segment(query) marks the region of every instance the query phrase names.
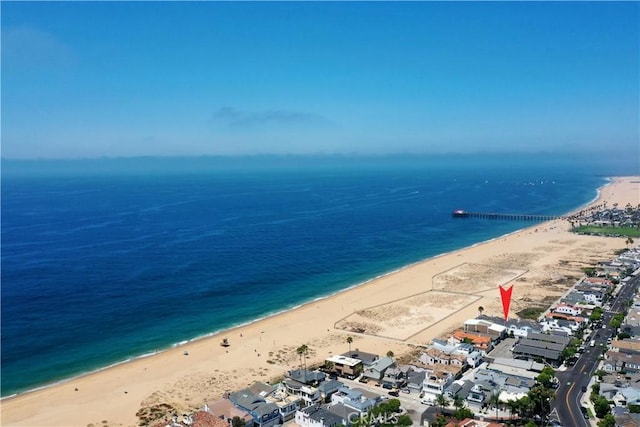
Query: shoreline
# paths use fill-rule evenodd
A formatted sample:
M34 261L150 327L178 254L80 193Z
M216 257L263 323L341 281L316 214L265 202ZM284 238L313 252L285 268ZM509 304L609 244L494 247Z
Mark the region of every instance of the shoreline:
M139 355L135 356L65 378L48 383L23 391L0 397L0 403L7 400L61 385L129 363L159 355L172 350L180 348L192 343L231 333L251 325L303 308L308 305L323 301L366 285L380 279L393 275L420 264L476 247L522 232L528 229L546 223L542 222L522 228L456 249L421 259L386 272L323 296L316 297L312 299L252 320L247 321L222 329L210 332L185 340ZM595 201L600 196L596 196ZM589 202L586 206L594 202Z
M320 297L284 310L225 329L171 345L171 346L146 354L138 356L89 372L84 373L36 388L1 398L3 422L7 414L6 409L16 409L10 418L9 423L13 425L45 425L47 424L37 424L39 419L50 419L45 416L45 418L30 418L27 412L22 412L20 403L37 397L54 395L63 388L71 388L76 382L85 384L95 379L112 377L121 371L130 370L148 362L171 358L175 362L182 358L182 351L189 349L189 354L194 353L204 347L213 347L208 350L220 350L217 341L225 335L236 336L240 333L240 339L236 338L232 339L232 351L236 351L237 342L242 341L243 333L248 341L250 336L253 344L247 348L256 347L255 352L260 358L260 353L256 353L258 341L262 344L262 335L269 324L283 324L282 318L292 319L314 311L314 305L319 311L321 305L326 308L338 300L348 300L351 295L355 293L365 294L372 293L375 297L368 297L367 301L379 301L382 305L387 304L391 300L415 293L407 291L389 294L395 287L382 285L388 282L393 285L399 276L413 276L417 270L421 270L435 264L441 264L446 260L460 262L456 258L473 251L477 252L484 247L499 245L508 240L516 240L525 235L532 235L534 229L541 229L545 227L553 229L565 222L561 220L556 220L533 224L509 233L451 251L432 256L401 267L355 284L347 288L342 289L325 296ZM609 190L614 191L615 183L626 182L633 188L638 186L628 179L615 178L609 179L607 183L598 188L596 198L571 212L577 212L601 200ZM379 337L363 337L359 334L337 329L327 328L327 332L319 331L323 334L336 334L341 336L354 335L354 342L384 340ZM336 313L337 309L327 311L331 317L327 321L330 321L336 317L341 318L345 313L348 317L351 311L345 311L343 306L342 313ZM135 410L130 413L118 414L123 416L121 425L129 425L136 412ZM451 322L437 322L420 331L415 335L421 335L426 332L436 333L429 329L441 327L440 323L453 323ZM189 373L194 370L178 366L182 369L181 374L167 376L180 379L182 374ZM144 390L140 395L147 396L156 386ZM300 342L295 340L293 336L289 339L285 333L285 338L296 345ZM407 344L400 340L395 343L408 349ZM474 295L481 295L482 299L487 298L482 290ZM366 308L373 306L365 302L358 304ZM111 417L119 418L119 416L111 415L107 408L104 412ZM99 394L89 400L94 401L101 398ZM224 358L224 353L219 351L217 357ZM28 406L38 405L34 402L27 402ZM330 342L332 348L336 347L337 342ZM140 406L141 401L134 403L133 407ZM327 357L327 353L321 353L319 357ZM296 333L300 334L300 327L296 327ZM434 269L438 274L443 270L438 270L439 267ZM39 413L47 409L39 407ZM352 313L356 313L356 308L354 304ZM296 363L290 363L290 368L294 367ZM21 417L19 413L26 415L26 419ZM164 369L170 369L174 366L169 365ZM377 294L372 288L378 287ZM411 291L422 289L413 287ZM302 336L305 336L304 328L302 328ZM320 348L321 352L329 349ZM88 423L76 424L86 426ZM273 342L276 348L276 338ZM217 366L214 361L212 366ZM392 345L390 342L384 345ZM52 396L59 399L60 396ZM422 292L433 291L433 289ZM253 352L248 354L254 356ZM488 312L491 307L487 307ZM243 343L238 345L243 347ZM107 394L104 390L102 394ZM128 394L125 389L124 394ZM256 361L255 356L252 360ZM278 338L282 337L281 333Z

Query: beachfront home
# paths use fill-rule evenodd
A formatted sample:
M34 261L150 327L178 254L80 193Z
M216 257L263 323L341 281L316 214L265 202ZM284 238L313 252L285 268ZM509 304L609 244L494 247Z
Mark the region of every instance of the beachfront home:
M322 408L318 405L313 405L297 411L295 415L295 423L301 427L338 427L336 426L347 425L342 418L329 411Z
M468 332L475 333L488 336L493 340L498 340L504 337L507 329L504 325L494 322L480 318L475 318L466 320L463 325L463 331Z
M264 397L271 395L277 391L277 387L266 383L258 381L248 387L249 391L259 396Z
M230 425L233 418L238 417L245 423L245 427L252 427L254 423L253 418L247 411L238 408L229 400L225 398L205 404L203 410L226 422Z
M280 422L283 423L292 419L295 415L296 411L303 406L302 398L298 396L290 395L280 388L277 391L265 397L265 400L278 406L280 417Z
M370 367L380 358L379 355L371 353L360 351L359 349L355 349L355 350L341 354L345 357L360 360L364 368Z
M317 388L300 382L291 378L285 378L280 384L280 389L285 392L291 395L301 397L304 406L309 406L321 402L321 394Z
M363 377L369 379L381 382L387 369L395 365L393 359L389 357L385 357L378 359L370 366L365 368L363 373Z
M325 359L325 366L327 366L332 373L351 379L353 379L361 374L363 370L363 363L361 360L341 355L335 355Z
M276 404L266 401L266 399L253 393L249 389L244 389L237 392L231 393L228 396L229 401L236 407L245 411L252 416L254 425L260 427L272 427L280 423L280 412L279 408Z
M321 382L325 380L326 376L325 372L317 371L311 371L304 369L295 369L287 372L287 377L295 380L301 383L308 385L317 386Z

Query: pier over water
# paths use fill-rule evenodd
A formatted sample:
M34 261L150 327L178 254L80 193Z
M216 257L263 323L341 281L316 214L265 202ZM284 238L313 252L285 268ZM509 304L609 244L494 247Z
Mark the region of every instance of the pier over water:
M452 216L458 218L473 218L488 219L517 221L547 221L561 219L569 219L565 216L556 216L532 214L520 214L498 213L468 212L463 210L456 210L452 212Z

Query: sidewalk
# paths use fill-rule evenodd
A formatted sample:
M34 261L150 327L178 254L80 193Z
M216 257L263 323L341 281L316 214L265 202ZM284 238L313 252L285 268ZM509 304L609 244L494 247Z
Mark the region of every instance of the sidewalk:
M580 402L580 404L589 410L590 414L592 414L594 418L590 418L589 420L590 426L597 427L597 418L595 418L595 410L593 405L589 398L592 390L592 386L597 382L597 377L592 375L589 383L587 388L587 392L582 395ZM600 361L597 366L596 370L601 369L602 360Z

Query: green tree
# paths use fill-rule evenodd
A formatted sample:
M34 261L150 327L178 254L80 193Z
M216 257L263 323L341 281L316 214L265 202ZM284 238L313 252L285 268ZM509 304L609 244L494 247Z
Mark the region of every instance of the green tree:
M412 425L413 423L411 418L408 414L404 414L397 417L395 424L389 424L387 425L400 426L407 427Z
M617 425L615 419L615 418L611 413L607 413L599 422L598 420L597 426L600 427L614 427Z
M433 424L434 427L445 427L448 423L448 419L442 415L440 414L438 414L434 423Z
M386 353L387 357L392 358L394 356L394 352L390 350Z
M465 403L463 398L459 395L455 395L452 400L453 404L454 407L459 410L459 409L463 408Z
M594 403L594 409L597 417L600 418L604 418L604 416L610 413L610 409L608 400L604 397L603 396L599 396Z
M234 416L232 419L232 427L245 427L245 421L241 418L238 416Z
M546 388L552 388L553 384L555 381L555 371L550 366L545 366L541 372L536 379L537 383L541 385Z
M478 314L481 315L483 314L484 310L485 310L483 306L479 306L478 309Z
M600 307L595 307L592 311L591 315L589 316L589 320L593 322L594 321L598 321L602 318L603 312L602 308Z
M349 353L351 353L351 343L353 342L353 338L350 336L349 335L346 339L347 344L348 342L349 348Z
M468 408L460 408L455 411L454 416L455 418L459 420L463 420L467 418L474 418L474 412Z
M444 394L439 394L436 398L436 404L441 407L441 412L444 412L444 408L448 406L449 405L449 401Z

